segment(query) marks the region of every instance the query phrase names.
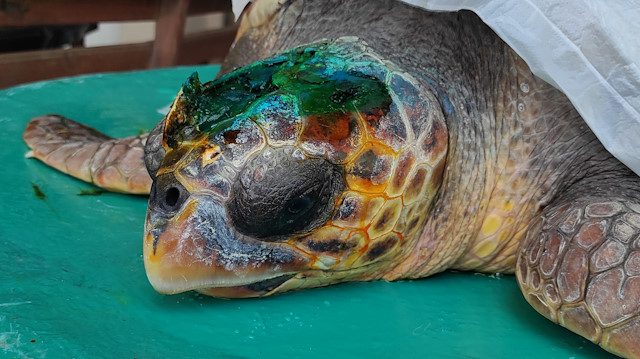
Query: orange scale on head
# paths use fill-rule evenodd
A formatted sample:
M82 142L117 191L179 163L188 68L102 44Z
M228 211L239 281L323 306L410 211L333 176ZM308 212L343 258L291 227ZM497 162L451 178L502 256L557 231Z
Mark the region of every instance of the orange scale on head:
M361 113L362 118L365 125L365 128L370 135L378 131L380 127L380 122L384 114L383 110L379 108L375 108Z
M368 198L365 196L356 192L349 191L344 193L336 210L332 219L332 224L342 228L361 228L367 212L367 206Z
M387 234L370 241L365 252L354 262L354 266L361 266L376 262L394 253L394 249L400 242L401 238L396 232L391 232Z
M423 198L425 194L425 185L429 180L432 174L428 166L421 165L411 174L406 186L403 196L402 196L404 204L409 204Z
M372 238L377 238L387 233L391 232L398 221L402 211L403 207L401 198L397 197L392 199L387 200L383 207L380 209L367 228L368 235Z
M366 207L365 218L362 227L365 227L370 225L374 217L380 210L386 201L386 197L372 197L367 203Z
M393 229L394 233L395 232L406 234L407 225L413 216L417 205L416 203L409 205L403 205L402 211L398 220L396 224Z
M356 116L352 113L337 112L337 113L316 114L307 116L304 127L300 137L301 147L306 150L311 149L310 153L314 155L320 155L322 154L312 152L321 152L326 155L328 160L334 163L346 163L350 161L355 153L362 147L363 141L363 136Z
M423 158L428 163L433 164L444 155L448 147L448 134L445 124L439 121L434 120L429 128L419 140L418 146L422 153Z
M216 161L220 156L221 150L219 146L215 145L209 145L203 152L201 156L202 156L201 166L203 167L208 165Z
M425 223L428 218L425 214L429 205L431 202L431 198L425 198L408 205L404 206L396 225L393 229L393 231L400 234L404 238L411 241L415 241L419 239L418 231L422 229Z
M382 193L386 188L391 177L394 161L397 156L394 151L383 143L375 142L368 142L365 146L359 153L345 168L347 186L352 190L367 193Z
M223 161L219 161L221 153L218 145L208 145L201 150L195 150L189 153L180 163L174 172L176 177L180 182L190 193L201 192L206 192L217 195L222 198L228 198L230 193L231 179L234 173L230 166Z
M376 111L365 113L365 118L364 122L367 127L368 134L371 139L375 139L386 144L397 152L406 146L413 136L406 121L406 117L400 113L404 111L399 104L400 101L396 99L394 102L390 103L388 111L384 114L380 111Z
M176 168L192 150L192 146L184 145L178 147L175 149L169 148L166 153L163 159L160 167L156 175L161 175L161 174L174 171Z
M442 157L433 167L433 171L428 183L428 189L429 193L435 194L435 193L439 188L442 182L442 179L444 172L446 164L446 157Z
M340 228L332 226L326 226L309 235L302 238L297 241L298 245L302 245L304 250L315 255L320 254L339 256L344 252L356 247L356 243L348 240L350 230L344 230Z
M412 150L406 150L398 156L398 160L395 167L391 181L388 186L386 191L387 195L392 196L396 196L401 195L404 189L405 184L412 169L416 161L416 156Z
M353 243L356 245L346 258L342 259L340 266L343 268L354 268L354 265L362 255L362 254L366 253L370 240L366 232L360 231L351 231L347 240L349 243Z

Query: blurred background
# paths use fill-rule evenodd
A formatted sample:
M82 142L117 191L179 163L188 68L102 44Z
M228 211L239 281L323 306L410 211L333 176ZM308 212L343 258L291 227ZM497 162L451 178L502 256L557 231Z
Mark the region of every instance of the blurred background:
M226 54L234 38L236 30L231 11L231 0L1 0L0 5L0 89L29 82L89 73L125 71L193 64L220 63Z

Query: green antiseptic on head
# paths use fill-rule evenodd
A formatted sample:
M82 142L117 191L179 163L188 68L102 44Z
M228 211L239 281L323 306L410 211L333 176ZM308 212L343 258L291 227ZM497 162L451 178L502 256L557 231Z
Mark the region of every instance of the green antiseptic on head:
M293 49L235 71L207 84L202 85L195 72L183 85L180 97L183 121L172 120L167 138L183 132L182 127L197 127L197 132L212 136L229 127L241 117L243 118L268 104L263 103L267 98L282 97L294 98L296 103L297 116L318 115L332 113L361 112L376 108L386 112L391 102L389 91L383 81L369 74L354 70L350 65L349 55L341 46L331 42L321 42Z

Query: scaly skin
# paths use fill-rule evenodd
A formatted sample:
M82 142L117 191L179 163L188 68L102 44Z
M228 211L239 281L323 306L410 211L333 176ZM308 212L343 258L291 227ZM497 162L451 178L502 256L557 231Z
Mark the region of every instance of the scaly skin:
M637 340L640 336L640 230L640 195L637 189L637 179L613 174L604 174L578 182L546 208L527 233L518 256L517 278L527 301L539 312L549 319L581 335L620 356L640 358L640 347Z
M150 138L162 139L147 147L147 164L155 181L145 228L145 262L150 281L159 291L171 293L191 289L212 295L230 297L263 295L354 280L421 278L450 268L488 272L515 273L526 300L543 315L620 356L640 358L640 180L604 150L564 95L534 76L524 62L471 13L431 14L389 1L295 1L258 5L241 27L240 35L223 67L222 74L300 45L347 36L356 37L306 46L330 53L323 61L353 66L364 58L372 65L357 70L384 83L392 99L389 112L341 110L341 116L327 116L328 111L300 112L296 100L268 100L232 111L215 104L225 98L235 106L243 97L219 84L242 77L237 73L205 87L192 79L186 83L167 118L155 129ZM272 202L254 212L250 205L270 196L262 189L280 188L280 178L303 180L310 172L324 177L332 190L329 204L314 212L318 223L299 218L307 227L290 227L269 216L279 208ZM305 78L319 85L332 77L311 79L305 71L288 71L290 79ZM42 156L62 170L72 170L54 156ZM265 63L246 68L250 79ZM211 120L220 107L227 111L219 120ZM297 95L295 80L284 87ZM292 232L277 232L280 225ZM374 162L384 170L373 171Z
M147 134L119 139L114 139L91 128L57 115L49 115L31 119L23 135L23 139L33 151L29 154L60 171L82 180L111 191L138 194L148 194L151 186L151 179L148 174L143 159L144 147L147 138Z

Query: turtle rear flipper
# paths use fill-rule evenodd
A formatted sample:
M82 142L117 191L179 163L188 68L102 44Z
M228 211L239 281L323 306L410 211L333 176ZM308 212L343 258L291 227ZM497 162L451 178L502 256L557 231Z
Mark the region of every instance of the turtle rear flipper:
M118 139L112 138L84 125L58 115L48 115L34 118L29 122L22 137L32 151L34 157L55 168L74 177L111 191L139 194L148 194L151 186L151 179L147 172L144 161L144 147L148 134Z
M640 264L640 189L635 178L630 174L626 176L608 176L584 180L578 183L564 196L560 197L543 210L543 215L530 228L520 248L516 273L519 284L527 301L539 312L549 319L600 345L607 350L623 357L640 358Z

